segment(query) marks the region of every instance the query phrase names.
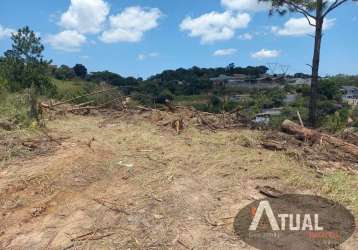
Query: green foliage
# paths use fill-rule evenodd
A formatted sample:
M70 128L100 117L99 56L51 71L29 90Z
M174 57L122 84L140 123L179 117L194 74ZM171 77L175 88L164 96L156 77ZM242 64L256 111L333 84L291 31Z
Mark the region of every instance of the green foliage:
M73 69L65 65L61 65L61 66L54 70L53 75L56 79L63 80L71 80L75 78L75 73Z
M284 107L283 111L282 112L282 116L286 118L287 119L297 122L299 122L299 117L298 119L297 111L300 113L301 117L304 122L308 120L308 98L306 97L298 97L296 101L288 106Z
M3 76L6 80L6 86L11 92L29 89L30 109L29 116L33 118L39 119L37 101L38 95L46 93L50 89L51 94L55 91L49 78L49 67L50 61L43 60L43 55L44 47L41 42L41 38L37 37L35 33L27 27L25 27L18 30L18 32L12 34L12 49L5 52L4 57L0 60Z
M212 77L216 77L221 74L245 74L255 76L266 73L269 69L265 66L260 66L254 67L250 66L245 68L239 67L235 67L235 64L231 64L226 67L212 68L200 68L196 66L188 69L181 68L174 70L166 70L159 74L153 76L148 80L156 80L162 82L180 81L189 83L195 80L207 80Z
M339 85L333 80L331 79L327 79L329 80L324 80L320 81L318 90L321 98L322 100L322 97L327 99L330 100L335 100L339 101L341 99L342 93L341 93Z
M209 112L218 113L222 112L223 110L223 102L221 98L218 96L215 95L211 96L209 104Z
M352 124L353 126L358 128L358 106L356 106L352 109L351 113L351 117L353 120L353 124Z
M346 128L348 121L349 113L348 109L343 109L339 111L338 111L333 114L328 116L323 120L322 127L326 129L330 132L335 133L333 132L338 132Z
M334 82L340 87L345 85L350 86L354 86L358 87L358 76L354 76L346 75L338 74L340 75L332 76L331 75L330 80Z
M286 96L284 91L283 90L278 88L273 88L275 89L256 91L252 96L248 104L252 109L253 112L255 113L259 112L263 109L268 108L281 107L284 103L285 96Z
M143 105L148 106L154 106L156 104L155 99L154 97L148 95L144 95L139 92L135 92L133 93L132 94L132 98L136 101Z
M13 43L12 45L12 49L5 52L4 57L1 61L2 67L2 71L4 72L4 76L7 81L7 86L10 91L17 91L28 88L33 87L35 88L37 92L42 92L51 85L48 75L49 73L49 68L48 66L50 62L43 59L43 55L44 47L41 42L41 38L37 37L36 34L27 27L25 27L12 34L11 38Z
M204 112L209 112L209 108L208 104L202 103L196 103L192 105L196 110Z
M98 91L103 90L104 86L91 82L85 81L77 78L70 81L57 80L53 80L57 88L57 92L54 98L58 100L68 100L91 93ZM73 103L78 103L91 102L90 106L91 105L95 105L94 106L103 104L117 97L116 90L104 93L95 95L81 97L73 101ZM110 88L110 86L105 86L105 88Z
M282 115L278 116L273 116L271 117L268 125L272 128L276 129L280 129L282 124L285 119L289 119L286 116ZM291 120L293 120L292 118Z
M0 118L6 119L10 121L14 124L21 128L29 127L32 123L32 119L28 116L29 98L27 94L21 92L15 93L9 93L5 90L0 91Z
M235 101L228 101L224 103L223 108L226 112L230 112L234 110L238 107L239 103Z
M54 97L55 99L64 100L75 98L77 96L86 94L87 92L84 87L86 83L80 80L74 80L70 81L60 80L54 79L53 81L57 89L57 93Z
M87 69L84 65L80 64L76 64L73 68L73 70L76 76L82 79L85 79L87 75Z
M192 103L203 103L203 102L207 103L208 97L207 95L192 95L188 96L184 95L178 95L180 96L175 96L175 102L179 104L184 105Z
M296 89L296 92L302 95L302 96L309 97L310 95L310 86L306 85L300 85L302 86L298 86Z
M167 100L171 101L174 100L174 96L170 90L169 89L165 89L159 94L157 102L160 103L165 103L166 99Z

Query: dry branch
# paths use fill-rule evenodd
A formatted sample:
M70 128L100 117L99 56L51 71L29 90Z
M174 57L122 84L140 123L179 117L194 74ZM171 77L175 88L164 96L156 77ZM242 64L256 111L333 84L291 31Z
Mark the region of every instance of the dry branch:
M108 89L94 92L87 94L86 95L78 96L74 98L61 102L51 105L51 107L55 107L61 105L72 102L81 98L95 95L107 92L114 90L117 90L117 88L110 88L112 89Z
M116 207L115 204L111 203L110 202L98 199L94 199L92 200L103 206L115 212L122 213L126 215L131 215L128 212L121 208Z

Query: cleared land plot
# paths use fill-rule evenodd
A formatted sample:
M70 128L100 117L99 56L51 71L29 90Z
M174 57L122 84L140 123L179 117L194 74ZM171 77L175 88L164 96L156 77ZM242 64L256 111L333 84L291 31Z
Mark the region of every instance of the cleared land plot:
M101 116L71 116L48 123L52 137L63 138L55 150L23 159L16 158L7 160L0 171L0 207L2 218L0 229L0 249L7 249L252 249L237 238L233 231L233 221L238 210L254 200L262 198L256 187L267 185L288 193L318 194L341 201L357 214L357 176L341 171L324 170L324 176L318 176L316 171L295 160L283 152L274 152L257 147L256 142L261 136L261 132L242 129L219 131L215 133L190 127L178 135L172 128L157 126L148 116L123 116L113 119ZM343 245L342 249L353 249L358 243L357 234Z

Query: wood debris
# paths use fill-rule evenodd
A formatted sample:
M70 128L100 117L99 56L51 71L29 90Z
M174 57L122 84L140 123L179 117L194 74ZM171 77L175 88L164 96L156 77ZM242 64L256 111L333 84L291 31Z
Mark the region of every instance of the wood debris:
M358 159L358 146L354 145L336 137L323 133L317 131L312 129L305 128L289 120L285 120L282 125L282 129L286 132L294 135L299 139L306 141L307 140L313 143L319 143L320 145L325 144L329 144L338 149L343 151L348 154L349 154Z
M268 197L273 198L277 198L283 195L284 194L280 191L272 187L268 186L257 186L256 189L262 194Z

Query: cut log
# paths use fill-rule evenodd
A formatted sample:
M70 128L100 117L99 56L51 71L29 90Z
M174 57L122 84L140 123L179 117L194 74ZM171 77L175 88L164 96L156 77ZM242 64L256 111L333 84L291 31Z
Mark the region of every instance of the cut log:
M312 129L305 128L289 120L285 120L282 124L282 130L287 133L294 135L299 139L304 140L308 140L314 143L315 143L319 142L320 144L325 143L327 143L337 148L338 148L346 153L350 154L355 157L358 157L358 146L354 145L336 137L323 133L317 131Z

